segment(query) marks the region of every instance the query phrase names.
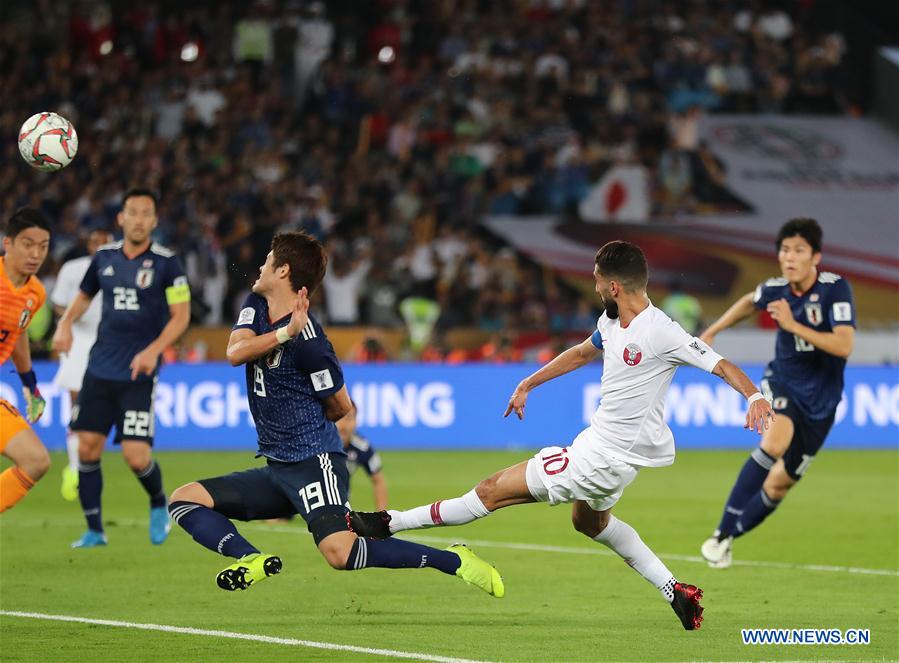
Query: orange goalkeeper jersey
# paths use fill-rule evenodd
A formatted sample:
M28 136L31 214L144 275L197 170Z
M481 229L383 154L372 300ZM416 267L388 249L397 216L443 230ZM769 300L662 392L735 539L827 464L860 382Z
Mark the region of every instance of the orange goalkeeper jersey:
M0 256L0 364L4 364L10 356L19 337L27 328L36 312L40 309L46 298L46 291L40 280L34 276L30 276L21 288L16 288L8 277L5 268L5 258Z

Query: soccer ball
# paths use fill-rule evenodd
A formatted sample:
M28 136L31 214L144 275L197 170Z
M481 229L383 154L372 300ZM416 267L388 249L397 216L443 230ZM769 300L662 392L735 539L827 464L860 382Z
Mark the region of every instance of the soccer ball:
M78 138L73 125L65 118L53 112L41 112L30 117L21 127L18 138L18 145L21 156L29 165L41 171L48 172L56 171L68 165L75 157L78 147Z

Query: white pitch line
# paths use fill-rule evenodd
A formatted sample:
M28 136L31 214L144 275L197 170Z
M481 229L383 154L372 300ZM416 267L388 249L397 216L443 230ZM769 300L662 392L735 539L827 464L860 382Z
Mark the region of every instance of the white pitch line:
M217 630L213 630L147 623L137 623L122 621L28 612L0 610L0 616L16 617L124 628L182 634L252 641L264 643L338 651L344 651L363 654L427 661L438 663L488 663L483 661L449 657L420 653L305 640Z
M451 537L440 537L403 532L401 536L423 543L450 544L462 541L480 547L567 554L594 555L618 557L616 553L599 546L593 548L549 545L515 542L506 542L469 539L463 536ZM890 569L876 569L843 566L748 560L733 560L733 566L740 566L855 574L866 575L899 577L899 571ZM281 526L257 524L253 523L248 526L259 531L271 531L295 534L307 534L304 529ZM707 564L702 557L696 556L662 553L657 553L659 557L679 561ZM241 524L242 529L248 524Z

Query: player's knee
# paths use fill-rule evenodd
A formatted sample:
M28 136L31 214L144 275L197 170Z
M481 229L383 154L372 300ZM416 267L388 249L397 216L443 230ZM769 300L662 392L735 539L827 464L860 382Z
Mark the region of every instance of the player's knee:
M497 474L479 482L475 488L475 491L478 497L487 509L491 512L498 508L497 499Z
M41 479L48 471L50 467L50 458L48 453L41 443L37 443L24 455L19 463L19 468L35 482Z
M103 438L99 444L92 439L88 439L83 436L79 436L78 456L80 461L86 463L96 463L101 459L103 447L104 440Z
M575 509L572 514L572 522L575 530L592 539L599 535L608 523L608 514L597 512L586 512L580 509Z
M320 552L328 564L335 570L347 570L349 558L352 548L341 541L323 541L319 546Z
M198 482L192 482L181 486L174 490L170 497L170 503L179 501L195 503L210 508L214 506L211 496L205 488Z
M779 501L783 499L787 494L792 484L785 482L774 480L766 480L763 486L763 490L769 499Z

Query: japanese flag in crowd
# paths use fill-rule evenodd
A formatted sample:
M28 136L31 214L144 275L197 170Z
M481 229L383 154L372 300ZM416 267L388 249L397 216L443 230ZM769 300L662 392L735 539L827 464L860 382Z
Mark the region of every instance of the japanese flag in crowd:
M648 176L644 167L637 165L615 166L608 170L599 182L593 186L587 196L579 205L580 216L585 222L606 222L613 221L642 223L649 221L650 207Z

